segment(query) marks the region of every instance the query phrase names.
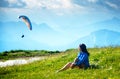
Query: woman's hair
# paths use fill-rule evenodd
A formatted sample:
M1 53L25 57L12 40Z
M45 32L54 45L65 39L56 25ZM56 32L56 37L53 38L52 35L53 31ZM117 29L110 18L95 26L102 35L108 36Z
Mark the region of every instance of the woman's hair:
M87 53L89 57L89 52L87 51L86 46L85 44L80 44L79 46L81 51Z

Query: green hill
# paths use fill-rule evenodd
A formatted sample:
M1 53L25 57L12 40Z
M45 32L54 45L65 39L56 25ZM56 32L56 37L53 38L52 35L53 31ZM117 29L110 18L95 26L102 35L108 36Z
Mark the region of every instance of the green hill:
M76 56L78 51L79 50L73 49L66 50L65 52L63 52L47 56L47 59L40 61L38 61L31 63L23 65L7 67L4 67L0 68L0 79L119 79L120 77L120 47L105 47L103 48L89 48L88 50L90 53L90 64L93 66L90 68L85 70L83 69L70 69L62 72L56 73L55 72L62 67L68 62L72 62Z

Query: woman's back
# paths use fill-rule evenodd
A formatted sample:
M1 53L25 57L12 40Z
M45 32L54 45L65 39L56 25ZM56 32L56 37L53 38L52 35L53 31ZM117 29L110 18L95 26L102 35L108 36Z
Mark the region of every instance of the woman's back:
M84 64L86 66L84 67L89 67L90 66L89 63L89 58L87 57L89 57L87 53L83 52L80 52L78 55L78 60L77 64L80 65Z

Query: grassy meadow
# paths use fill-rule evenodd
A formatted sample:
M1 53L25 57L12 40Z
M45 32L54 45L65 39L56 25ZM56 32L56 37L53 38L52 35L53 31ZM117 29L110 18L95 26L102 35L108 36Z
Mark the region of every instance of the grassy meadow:
M90 54L89 60L90 58L90 63L92 66L88 69L76 69L78 68L72 69L68 69L68 70L57 73L55 72L59 69L65 65L66 63L71 62L72 62L77 55L78 51L77 49L69 49L63 52L61 52L54 54L47 54L46 59L40 61L36 61L32 63L21 65L5 67L1 67L0 70L0 79L120 79L120 47L107 47L99 48L95 47L97 48L89 48L88 50ZM10 56L4 55L7 57L4 59L10 59L8 58L13 56ZM33 56L39 55L40 57L41 55L37 53L38 51L35 52L38 54L34 55ZM30 51L28 54L25 55L29 55ZM43 53L42 55L44 55Z

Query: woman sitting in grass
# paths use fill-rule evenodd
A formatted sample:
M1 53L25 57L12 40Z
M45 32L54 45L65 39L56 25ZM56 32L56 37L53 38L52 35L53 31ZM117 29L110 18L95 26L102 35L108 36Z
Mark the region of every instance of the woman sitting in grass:
M76 67L79 68L86 68L90 67L89 62L89 54L86 48L86 45L84 44L80 44L79 47L79 51L78 56L75 58L74 62L70 62L65 65L64 67L57 71L58 72L71 68L72 68L72 69Z

